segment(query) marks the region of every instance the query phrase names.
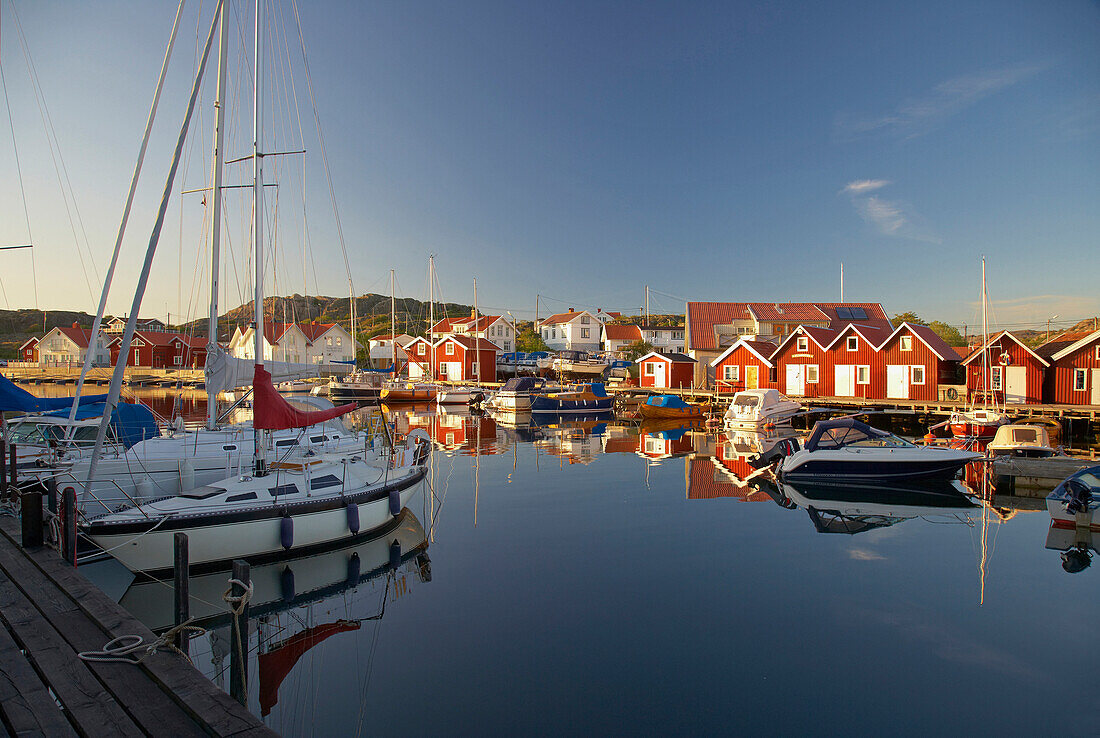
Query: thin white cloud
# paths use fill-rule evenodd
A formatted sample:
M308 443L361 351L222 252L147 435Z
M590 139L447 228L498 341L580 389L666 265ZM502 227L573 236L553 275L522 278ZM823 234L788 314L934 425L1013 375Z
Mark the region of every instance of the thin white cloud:
M989 301L990 323L991 329L995 327L1017 328L1026 327L1040 329L1045 328L1047 318L1057 315L1058 317L1053 323L1053 328L1064 328L1081 319L1100 314L1100 298L1091 296L1053 295L1030 295L1001 300L995 299ZM975 315L980 315L981 303L980 299L969 303ZM991 292L997 288L991 283Z
M973 105L981 100L1031 77L1045 68L1047 64L1022 64L963 75L943 81L922 95L904 100L889 112L876 115L844 112L837 115L834 122L835 133L842 138L855 138L873 134L895 135L908 138L925 134L950 117Z
M881 233L888 235L897 235L900 229L909 223L900 206L894 202L882 200L874 195L857 201L856 206L863 218L870 223L876 226Z
M854 548L849 550L849 554L851 559L863 561L869 561L884 560L886 558L875 552L864 549L858 549Z
M841 192L851 194L863 194L880 189L890 184L889 180L875 179L866 179L862 180L855 180L848 183Z

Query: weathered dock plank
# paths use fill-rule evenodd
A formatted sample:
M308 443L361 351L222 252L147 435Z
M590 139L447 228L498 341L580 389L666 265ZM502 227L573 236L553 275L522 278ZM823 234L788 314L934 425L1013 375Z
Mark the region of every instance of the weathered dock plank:
M20 736L40 735L51 736L73 736L77 734L58 708L49 692L6 629L0 627L0 715L6 734Z

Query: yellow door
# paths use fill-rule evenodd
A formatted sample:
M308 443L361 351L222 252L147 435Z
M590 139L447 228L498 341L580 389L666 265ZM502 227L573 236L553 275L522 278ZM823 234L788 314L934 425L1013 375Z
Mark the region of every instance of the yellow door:
M745 366L745 385L746 389L755 389L759 387L758 382L758 366Z

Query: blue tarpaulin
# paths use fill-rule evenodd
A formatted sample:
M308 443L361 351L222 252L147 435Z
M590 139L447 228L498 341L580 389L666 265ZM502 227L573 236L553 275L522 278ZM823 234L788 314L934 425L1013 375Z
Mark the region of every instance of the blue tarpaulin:
M159 436L160 432L151 410L142 404L119 403L112 414L110 426L119 442L128 448L143 440ZM92 398L82 398L82 402L77 412L76 419L83 420L95 417L102 417L105 409L105 402L91 402L84 404L83 400ZM44 415L68 418L69 410L57 410Z
M646 404L654 407L675 408L686 409L690 406L679 397L674 395L651 396L646 402Z
M5 377L0 376L0 411L12 411L33 413L71 408L74 397L40 398L19 387ZM106 394L81 397L81 403L100 403L106 400Z

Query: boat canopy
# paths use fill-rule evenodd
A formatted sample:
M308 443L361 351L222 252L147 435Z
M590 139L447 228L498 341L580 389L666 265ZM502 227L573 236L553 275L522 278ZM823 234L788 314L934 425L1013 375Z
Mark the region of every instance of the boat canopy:
M128 448L144 440L160 436L160 430L150 409L142 404L120 402L112 412L110 426L118 442ZM86 404L82 403L77 409L76 420L85 420L91 418L102 417L105 410L105 402L91 402ZM43 414L48 417L68 418L70 409L62 409ZM86 400L92 398L81 398Z
M515 377L507 380L500 391L517 392L529 392L535 390L540 382L533 377Z
M874 428L853 418L840 418L836 419L818 421L806 442L804 446L805 450L812 451L823 449L835 449L860 443L871 441L878 445L887 440L901 441L891 434Z
M610 368L628 368L632 366L633 362L628 361L624 360L615 360L610 363Z
M253 427L262 430L279 430L311 426L340 416L357 408L355 402L325 410L307 411L300 410L291 405L273 386L271 374L266 371L263 365L257 364L255 368L253 386L253 406L254 412Z
M526 357L530 360L534 360L547 358L550 356L550 352L541 351L534 352L529 352Z
M29 412L44 412L71 408L74 397L41 398L16 385L10 380L0 374L0 411ZM103 403L107 398L106 394L90 396L81 396L81 403Z
M655 407L683 409L688 409L691 407L678 396L674 395L663 395L659 396L653 396L647 399L646 404Z
M504 363L517 362L525 360L526 356L523 352L509 352L501 355L497 363Z
M601 382L592 382L589 386L593 395L597 397L606 397L608 396L606 392L604 384Z

